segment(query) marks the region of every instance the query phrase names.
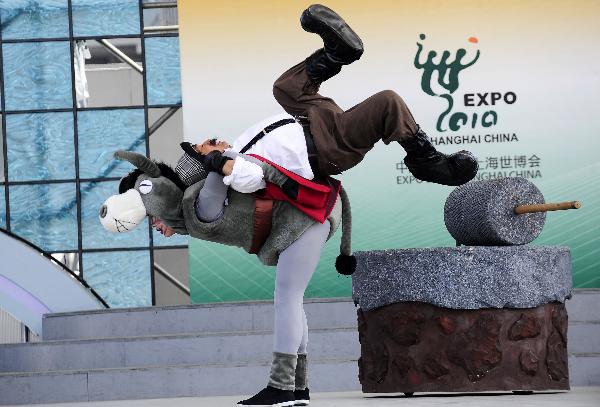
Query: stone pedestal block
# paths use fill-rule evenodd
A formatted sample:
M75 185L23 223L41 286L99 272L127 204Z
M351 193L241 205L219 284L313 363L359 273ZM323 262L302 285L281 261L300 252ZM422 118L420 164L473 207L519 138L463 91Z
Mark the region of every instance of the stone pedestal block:
M526 309L505 308L451 309L420 302L400 302L367 311L359 309L358 316L361 357L359 361L359 377L364 393L406 392L443 392L569 390L567 355L567 313L563 303L555 302Z
M571 296L572 289L571 258L569 248L552 246L462 246L456 247L421 248L356 252L357 268L352 277L353 297L363 310L369 310L393 303L407 301L418 301L453 309L510 308L531 308L551 302L563 302Z

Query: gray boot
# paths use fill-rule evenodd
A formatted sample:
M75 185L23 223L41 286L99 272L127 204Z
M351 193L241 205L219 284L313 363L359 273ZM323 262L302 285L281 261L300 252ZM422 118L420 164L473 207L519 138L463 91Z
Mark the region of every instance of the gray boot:
M308 386L308 379L307 358L307 354L298 354L296 367L295 374L295 390L305 390Z
M298 356L296 355L274 352L273 354L273 358L268 386L282 390L295 390L295 374L297 366Z

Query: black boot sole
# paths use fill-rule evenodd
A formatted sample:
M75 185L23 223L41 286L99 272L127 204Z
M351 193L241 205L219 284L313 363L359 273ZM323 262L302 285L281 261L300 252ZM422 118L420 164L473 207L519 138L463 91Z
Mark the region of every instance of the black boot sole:
M290 407L294 406L295 402L293 391L287 390L281 390L268 386L251 398L238 402L236 406L271 407Z
M462 151L449 155L438 153L436 157L421 158L417 158L406 156L404 162L407 167L413 176L420 180L450 186L460 186L472 180L476 175L478 171L478 163L476 158L468 151Z
M319 34L323 39L325 44L325 49L331 54L330 57L334 57L339 64L348 64L357 60L361 57L364 51L362 40L337 13L325 6L317 4L308 7L302 14L300 20L302 28L307 32ZM336 47L336 45L343 45L342 48Z

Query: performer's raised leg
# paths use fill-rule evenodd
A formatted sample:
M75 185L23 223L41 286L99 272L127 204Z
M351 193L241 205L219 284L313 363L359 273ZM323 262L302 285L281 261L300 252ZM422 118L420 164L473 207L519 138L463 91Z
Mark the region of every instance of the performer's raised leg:
M316 33L323 39L324 47L284 73L274 84L274 97L289 114L308 116L310 131L316 146L319 170L322 175L333 175L338 174L358 164L380 139L387 144L393 141L398 141L407 153L404 161L410 172L418 179L448 185L460 185L472 179L477 173L477 160L467 151L446 155L436 150L425 133L417 124L404 100L393 91L384 91L374 95L345 112L330 98L320 95L318 90L321 83L339 73L343 65L349 64L360 58L363 52L363 42L340 16L325 6L313 5L303 12L301 19L302 26L306 31Z
M399 143L407 153L404 161L408 169L417 179L447 185L460 185L469 181L476 175L478 166L475 157L467 151L462 151L449 155L437 151L425 133L416 122L408 106L398 94L391 90L385 90L374 95L341 114L335 116L335 126L330 126L331 137L319 142L315 139L319 153L324 159L321 165L321 173L338 173L353 167L360 162L379 140L387 144L394 141Z
M359 59L363 52L363 45L361 40L339 15L327 7L317 4L309 7L302 14L300 19L302 27L305 31L318 34L323 39L324 47L316 51L310 56L281 75L274 84L273 92L276 99L287 112L293 115L305 115L313 108L339 113L344 111L332 100L317 93L321 83L339 73L343 66L351 63Z

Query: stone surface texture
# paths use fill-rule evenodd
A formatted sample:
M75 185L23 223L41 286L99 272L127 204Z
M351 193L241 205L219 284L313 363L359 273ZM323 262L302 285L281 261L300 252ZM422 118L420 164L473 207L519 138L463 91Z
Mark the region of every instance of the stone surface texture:
M541 233L545 222L546 213L539 213L516 215L513 211L516 206L523 204L540 204L545 202L542 194L534 184L523 178L511 177L499 179L475 181L463 185L452 191L446 201L444 209L444 218L447 229L456 241L461 244L490 246L505 245L518 245L530 243Z
M454 310L417 302L402 302L367 311L358 309L359 338L361 345L361 357L359 361L359 378L364 393L406 392L451 392L505 390L569 390L567 355L567 314L564 304L552 303L529 309L498 309Z
M422 248L356 252L357 268L352 277L353 299L365 311L402 301L420 301L443 307L457 309L505 308L531 308L554 301L563 302L572 294L571 257L568 247L546 246L461 246L450 248ZM514 330L513 335L526 334L528 330L535 330L535 322L522 321ZM451 329L453 323L449 321L446 329Z

